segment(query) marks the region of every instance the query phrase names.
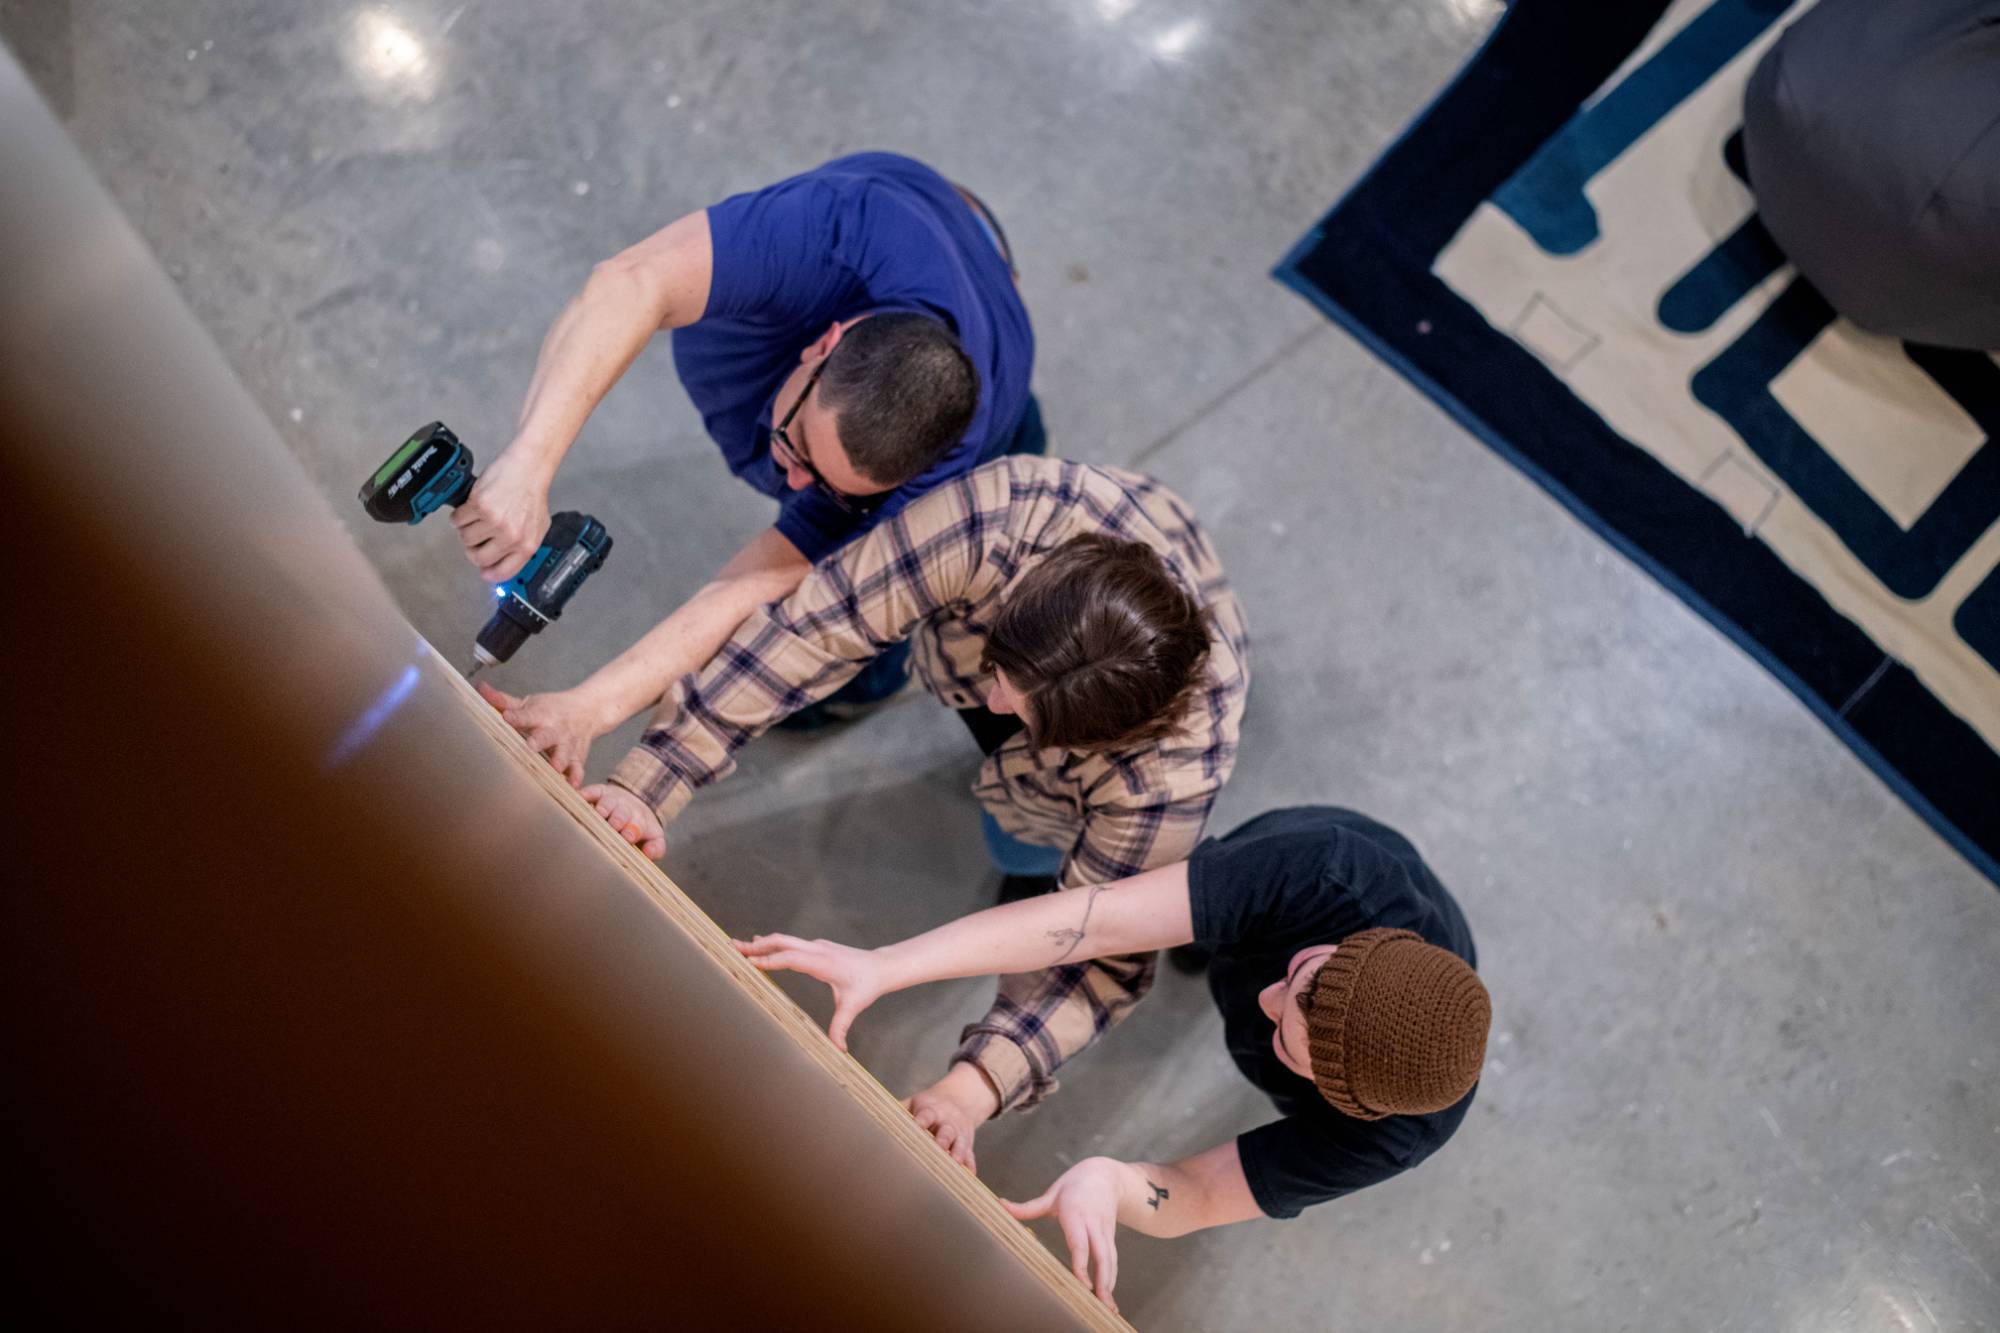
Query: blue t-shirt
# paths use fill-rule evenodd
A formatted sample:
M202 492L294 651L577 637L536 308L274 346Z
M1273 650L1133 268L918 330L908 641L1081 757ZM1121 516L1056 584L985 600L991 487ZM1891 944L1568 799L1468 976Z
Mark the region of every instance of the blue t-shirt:
M918 161L885 152L848 156L760 190L730 197L708 209L714 265L704 317L673 334L674 364L732 472L782 504L776 527L810 560L816 561L928 490L1000 454L1026 406L1033 355L1032 331L1009 270L981 221L948 181ZM953 329L980 376L980 400L966 435L942 460L895 490L869 515L849 515L813 488L792 492L768 452L774 395L806 347L835 321L892 309L932 315Z
M1375 927L1408 929L1477 967L1471 931L1458 905L1404 836L1355 812L1325 806L1275 810L1196 848L1189 861L1190 904L1196 940L1216 946L1209 970L1210 992L1222 1013L1229 1052L1246 1077L1269 1096L1284 1117L1238 1136L1239 1156L1250 1191L1265 1215L1293 1218L1304 1208L1376 1184L1423 1162L1456 1131L1471 1105L1472 1093L1440 1112L1363 1121L1344 1115L1324 1100L1314 1084L1285 1067L1271 1047L1273 1024L1257 1002L1260 991L1282 977L1296 952Z

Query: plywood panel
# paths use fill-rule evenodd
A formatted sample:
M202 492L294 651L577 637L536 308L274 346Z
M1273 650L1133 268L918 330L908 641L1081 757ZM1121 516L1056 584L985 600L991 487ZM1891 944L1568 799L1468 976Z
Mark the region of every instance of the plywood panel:
M581 826L630 881L697 943L707 957L826 1074L859 1103L875 1123L1021 1260L1035 1280L1053 1287L1080 1322L1091 1328L1122 1329L1130 1326L1109 1311L1008 1212L976 1177L947 1156L914 1122L900 1102L853 1058L835 1048L815 1021L736 951L729 938L658 866L612 830L593 808L504 721L441 655L429 658L432 672L456 688L469 714L508 759L522 769Z
M1121 1326L757 972L658 870L609 834L425 645L11 62L0 56L0 489L9 503L8 640L0 648L0 696L9 700L7 892L0 895L0 1009L10 1203L32 1224L16 1247L11 1308L40 1325L793 1328L1040 1330Z

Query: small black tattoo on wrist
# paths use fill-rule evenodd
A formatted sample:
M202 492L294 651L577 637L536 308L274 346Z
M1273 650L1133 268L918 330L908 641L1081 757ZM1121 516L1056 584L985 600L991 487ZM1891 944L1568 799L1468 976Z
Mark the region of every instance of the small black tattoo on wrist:
M1148 1185L1152 1192L1147 1202L1149 1207L1157 1211L1161 1202L1170 1196L1170 1191L1166 1188L1149 1181Z

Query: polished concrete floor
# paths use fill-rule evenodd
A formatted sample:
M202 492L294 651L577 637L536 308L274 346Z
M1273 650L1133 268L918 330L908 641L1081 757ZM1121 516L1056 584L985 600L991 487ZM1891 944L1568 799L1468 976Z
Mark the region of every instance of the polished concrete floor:
M978 188L1011 228L1042 349L1036 379L1059 453L1145 466L1203 514L1243 595L1260 656L1241 762L1214 827L1287 802L1349 803L1411 833L1467 907L1498 1010L1482 1097L1457 1140L1416 1173L1287 1223L1261 1221L1170 1243L1126 1237L1119 1297L1141 1328L1979 1330L2000 1322L2000 898L1765 673L1267 275L1269 268L1477 46L1498 0L866 0L313 3L308 0L0 0L4 31L121 204L426 635L460 653L486 604L447 527L376 529L352 501L360 477L411 427L441 416L488 455L507 439L544 327L595 261L687 210L865 145L914 152ZM675 828L667 867L724 925L881 942L990 900L967 784L975 760L957 723L919 697L824 739L767 738ZM637 634L768 518L768 507L725 475L658 346L588 425L555 495L608 521L618 550L552 638L531 645L499 678L519 690L568 685ZM1181 1155L1258 1122L1267 1109L1230 1068L1201 985L1172 975L1044 1109L985 1129L980 1162L997 1191L1023 1198L1083 1154ZM856 1051L898 1091L933 1075L986 990L973 981L892 997L861 1024ZM593 773L615 761L631 731L599 743Z

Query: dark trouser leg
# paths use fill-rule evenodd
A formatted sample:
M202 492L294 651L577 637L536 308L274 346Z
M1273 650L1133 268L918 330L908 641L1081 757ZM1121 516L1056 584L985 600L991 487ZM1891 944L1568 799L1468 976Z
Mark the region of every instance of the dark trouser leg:
M896 693L907 683L909 676L909 643L905 641L893 645L881 653L850 681L826 701L831 704L866 704L878 702Z
M778 729L797 732L815 731L834 723L849 720L900 691L909 679L909 644L902 641L883 651L844 686L826 699L809 705L774 724Z
M1017 455L1044 456L1047 452L1046 432L1038 399L1031 392L1021 416L1006 439L1003 447L989 456Z

